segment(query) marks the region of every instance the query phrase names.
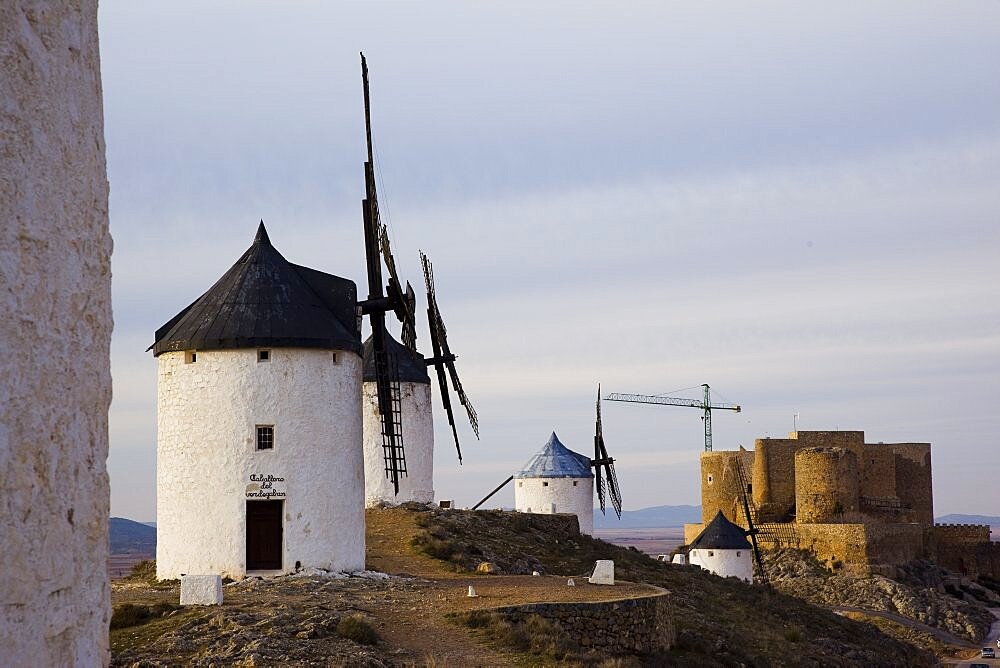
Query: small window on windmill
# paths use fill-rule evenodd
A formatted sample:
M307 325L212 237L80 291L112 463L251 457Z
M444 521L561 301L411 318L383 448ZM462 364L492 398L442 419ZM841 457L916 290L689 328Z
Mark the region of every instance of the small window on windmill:
M736 556L739 557L741 556L741 552L739 551L737 551Z
M523 481L519 481L518 483L518 487L523 487Z
M714 551L710 550L708 552L708 556L710 557L714 556Z
M543 487L546 487L550 484L546 481L543 481L542 484Z
M332 355L332 361L335 365L336 364L338 363L338 359L337 352L333 352Z
M193 351L185 351L185 364L195 363L197 360L197 352L192 350Z
M713 481L713 477L710 473L707 477L707 481L710 485Z
M273 425L257 425L256 430L256 450L271 450L274 446L274 430Z
M747 483L747 488L746 490L747 494L752 494L752 483Z
M578 486L579 481L573 481L573 485L574 487Z
M259 349L258 352L258 362L269 362L271 359L271 351L267 349Z

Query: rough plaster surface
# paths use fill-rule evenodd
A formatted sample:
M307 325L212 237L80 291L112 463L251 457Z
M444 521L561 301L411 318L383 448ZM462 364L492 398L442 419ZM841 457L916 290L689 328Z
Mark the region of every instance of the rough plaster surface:
M543 514L561 513L574 514L578 517L580 533L592 536L594 524L593 489L594 478L515 478L515 509L520 512Z
M589 578L590 584L611 585L615 585L614 574L614 560L597 560L595 566L594 570Z
M52 1L6 0L0 4L0 313L0 500L0 662L5 666L98 666L110 661L107 632L110 609L107 575L109 492L106 470L108 410L111 396L109 345L111 329L110 260L112 244L108 228L108 187L105 166L96 0Z
M747 582L751 582L753 577L752 568L751 552L748 548L743 550L693 549L689 551L688 560L689 564L698 566L721 577L736 577Z
M368 508L382 503L395 504L411 501L430 503L434 501L433 473L434 436L430 385L425 383L400 382L402 429L407 475L401 477L399 495L395 494L391 481L386 477L380 415L378 411L376 382L365 382L363 402L364 457L365 465L365 501Z
M180 605L221 605L223 601L222 577L218 575L186 575L181 578Z
M157 524L157 576L163 580L189 573L216 573L236 578L246 574L246 504L249 494L280 493L271 500L284 500L282 572L292 572L298 560L301 567L353 572L364 568L364 494L361 411L361 358L356 353L272 347L270 362L257 362L257 350L198 351L196 363L187 363L184 351L158 355ZM274 425L274 449L256 450L256 425ZM278 478L268 486L250 479L251 475Z

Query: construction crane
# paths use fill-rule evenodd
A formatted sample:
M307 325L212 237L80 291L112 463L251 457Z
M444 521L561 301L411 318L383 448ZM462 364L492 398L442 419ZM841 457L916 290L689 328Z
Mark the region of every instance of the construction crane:
M709 384L703 384L704 395L702 400L688 398L670 397L659 395L648 395L613 393L609 394L605 399L611 401L691 407L703 409L703 415L705 447L705 451L712 451L712 440L711 413L712 409L740 412L742 408L738 405L726 403L712 403Z

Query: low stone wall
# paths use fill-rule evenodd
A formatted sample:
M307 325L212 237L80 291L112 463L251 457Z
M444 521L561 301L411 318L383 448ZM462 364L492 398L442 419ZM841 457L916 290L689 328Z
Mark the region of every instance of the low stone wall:
M991 528L987 525L959 524L936 524L925 529L925 539L929 556L942 566L957 573L971 577L982 575L989 575L993 577L1000 577L1000 549L990 543Z
M571 639L585 649L613 655L642 654L655 654L667 651L671 648L675 639L675 629L669 600L664 593L656 596L607 602L587 603L541 603L499 608L494 611L510 621L522 621L531 614L559 624Z

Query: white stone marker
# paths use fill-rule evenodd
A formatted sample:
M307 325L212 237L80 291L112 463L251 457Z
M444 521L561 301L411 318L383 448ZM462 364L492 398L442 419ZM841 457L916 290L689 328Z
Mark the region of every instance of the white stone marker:
M478 595L472 585L468 585L468 590L467 597L478 597Z
M180 605L221 605L223 601L222 579L220 575L183 575L181 580Z
M614 560L597 560L593 573L588 580L592 584L614 585Z
M575 586L575 582L574 579L570 578L567 582L567 586Z

